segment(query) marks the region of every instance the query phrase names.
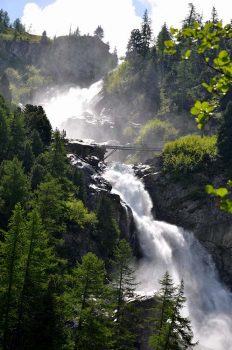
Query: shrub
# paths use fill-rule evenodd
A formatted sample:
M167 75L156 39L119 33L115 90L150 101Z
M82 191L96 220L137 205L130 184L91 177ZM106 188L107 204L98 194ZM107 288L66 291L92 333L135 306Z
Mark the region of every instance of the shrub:
M217 140L216 136L208 136L203 137L196 135L189 135L180 138L172 142L167 143L164 148L163 155L163 161L164 171L173 173L177 175L183 175L197 171L206 168L208 164L215 160L217 156Z
M177 129L169 122L167 121L163 121L159 119L150 119L141 129L138 138L136 139L136 143L144 145L148 145L150 146L157 145L157 146L164 142L175 139L178 133Z

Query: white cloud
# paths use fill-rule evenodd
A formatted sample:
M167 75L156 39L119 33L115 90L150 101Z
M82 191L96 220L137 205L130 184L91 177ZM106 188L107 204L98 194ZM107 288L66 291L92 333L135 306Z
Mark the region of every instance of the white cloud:
M82 34L92 33L100 23L105 31L105 42L109 41L112 49L116 46L120 55L124 55L127 43L132 29L140 27L141 19L136 14L135 8L132 0L55 0L52 4L41 9L36 3L29 3L25 6L22 21L33 33L41 34L45 29L49 36L69 34L70 25L74 30L78 25ZM164 22L169 26L174 26L179 27L182 21L186 16L188 12L188 4L191 0L139 0L143 6L151 8L151 14L153 31L156 36ZM232 16L232 0L193 0L198 12L204 14L204 19L208 19L211 13L212 7L215 6L218 12L220 20L222 18L225 22L229 22Z
M162 25L166 22L168 26L180 27L182 21L186 16L188 12L188 4L192 2L196 7L197 12L203 15L204 20L210 19L212 7L215 6L219 16L219 19L223 19L224 23L229 23L232 17L232 0L174 0L176 1L169 0L140 0L145 2L151 6L151 15L153 26L154 35L158 33Z
M133 0L57 0L51 4L41 9L36 3L29 3L25 6L22 21L31 32L37 34L41 34L45 29L50 37L51 36L69 34L70 25L74 30L78 26L82 34L93 33L97 26L100 25L104 28L105 36L104 41L109 41L112 49L116 46L120 55L124 54L131 30L140 26L141 20L136 14L135 9L133 4Z

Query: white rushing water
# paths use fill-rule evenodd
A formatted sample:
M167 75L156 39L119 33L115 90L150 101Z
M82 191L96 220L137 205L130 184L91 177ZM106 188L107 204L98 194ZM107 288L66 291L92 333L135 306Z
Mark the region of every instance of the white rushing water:
M136 178L131 167L120 164L116 164L105 172L105 178L113 185L113 192L118 193L126 204L132 209L144 257L137 270L137 278L140 283L138 288L142 291L150 294L159 288L158 280L168 271L172 276L175 282L178 284L183 277L185 284L185 294L187 298L187 308L183 312L189 314L192 324L196 340L199 340L199 344L195 349L202 350L228 350L232 349L232 298L231 294L220 282L214 265L210 256L192 234L176 226L154 220L151 213L152 207L152 201L142 182Z
M102 88L102 81L98 81L100 82L95 83L88 88L74 87L70 87L64 90L56 88L52 89L48 92L48 96L39 96L35 99L35 103L43 106L49 119L51 123L53 128L61 128L62 123L66 122L69 118L85 118L82 114L90 109L90 106L94 99L96 99L98 95Z

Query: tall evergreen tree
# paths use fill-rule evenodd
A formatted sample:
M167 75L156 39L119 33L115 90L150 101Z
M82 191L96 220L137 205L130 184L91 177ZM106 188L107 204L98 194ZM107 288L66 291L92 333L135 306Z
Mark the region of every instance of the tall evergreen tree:
M0 290L1 316L0 320L1 338L2 348L5 350L9 349L12 338L12 335L16 325L17 315L17 307L23 283L23 261L25 249L25 227L22 208L18 203L13 212L9 225L9 230L5 233L3 242L1 242L0 249L0 279L1 285Z
M54 270L56 263L56 258L52 247L50 246L48 234L44 229L38 212L35 208L29 215L29 219L26 226L26 239L25 266L23 270L23 277L22 288L19 299L17 317L17 325L15 337L15 343L13 348L17 349L22 348L23 350L28 342L27 338L32 339L35 332L33 328L34 323L30 321L37 317L37 322L39 322L38 317L38 306L43 302L43 298L47 291L49 283L49 276Z
M146 9L143 16L143 20L141 28L142 49L142 55L145 56L148 52L150 47L152 32L151 25L151 21L148 15L148 11Z
M50 235L51 240L54 244L54 238L60 239L62 234L65 230L64 218L65 214L64 194L61 186L56 179L52 179L46 182L42 182L38 187L36 191L36 197L34 205L38 210L42 220L42 222L47 231Z
M132 30L129 41L127 47L127 55L126 53L127 58L132 58L137 56L135 55L140 55L142 51L142 37L141 33L139 29L135 29L133 30Z
M136 286L134 273L134 269L131 264L132 262L132 251L129 244L124 240L120 240L114 252L114 259L112 263L113 272L112 273L112 281L115 298L115 306L114 335L115 340L114 345L114 350L131 350L135 348L136 330L138 324L136 323L138 315L137 314L135 305L132 301L135 297L134 291Z
M58 178L61 178L65 176L67 169L68 163L65 149L64 140L61 136L60 132L57 129L54 133L54 139L50 147L50 154L49 152L50 160L51 173L54 177Z
M95 36L102 40L104 37L104 32L103 28L99 25L94 32L94 36Z
M184 283L182 279L179 287L175 288L169 274L167 272L160 282L161 286L158 296L159 300L157 305L154 310L155 317L154 322L155 334L150 337L150 345L156 350L182 350L193 349L197 343L193 343L193 334L190 320L186 317L182 316L182 310L186 301L184 294Z
M2 165L0 181L0 197L3 203L1 210L1 212L7 215L12 211L16 204L20 202L20 203L25 204L29 197L29 191L30 185L29 180L25 174L22 164L16 157L11 161L4 161Z
M112 340L111 337L111 325L109 312L112 312L109 302L109 295L108 288L106 285L106 273L103 261L92 253L88 253L82 258L82 262L75 267L72 272L71 278L69 278L69 287L67 290L65 299L67 303L68 316L74 323L73 331L74 335L73 342L73 350L100 350L110 348Z
M20 110L21 109L17 109L14 113L10 126L10 153L11 157L15 157L17 156L21 160L24 152L25 134L25 129L24 124L23 115Z
M113 256L113 252L116 245L118 241L120 232L115 216L115 212L111 201L106 196L102 195L99 201L97 211L97 216L98 222L95 233L96 239L99 244L99 249L101 254L104 258L108 258Z
M3 105L0 105L0 164L6 156L7 158L7 154L9 143L9 127L7 117L7 112ZM1 98L1 94L0 96Z

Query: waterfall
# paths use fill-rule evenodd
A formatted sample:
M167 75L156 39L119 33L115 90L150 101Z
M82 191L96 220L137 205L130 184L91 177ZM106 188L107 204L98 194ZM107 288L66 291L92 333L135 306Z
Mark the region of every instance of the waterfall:
M53 88L48 91L46 95L38 96L35 99L35 103L42 105L45 110L48 117L51 123L53 128L60 128L62 124L67 122L68 119L78 117L76 118L84 119L83 112L89 112L91 115L91 105L97 97L102 88L102 80L93 84L88 88L75 87L59 88Z
M163 222L156 221L152 216L151 211L153 205L151 199L142 182L134 176L133 169L129 166L118 164L114 164L111 168L107 170L104 176L113 186L113 192L119 194L124 202L132 209L144 257L137 268L137 279L140 284L138 289L144 293L151 294L160 287L158 281L163 275L168 270L176 284L183 278L185 283L185 294L187 298L187 304L184 313L190 317L195 337L200 342L196 349L199 350L228 350L232 348L232 295L219 280L214 264L210 256L207 252L196 239L193 234L173 225Z

